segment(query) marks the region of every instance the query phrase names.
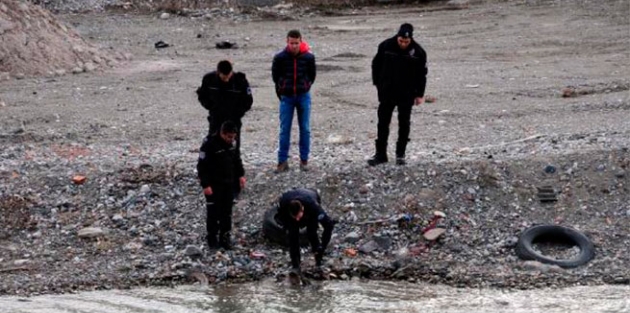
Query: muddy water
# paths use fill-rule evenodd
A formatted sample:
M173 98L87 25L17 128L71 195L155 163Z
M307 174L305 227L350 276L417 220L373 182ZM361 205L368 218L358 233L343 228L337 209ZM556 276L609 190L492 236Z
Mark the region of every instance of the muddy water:
M269 281L256 283L214 287L189 286L172 289L143 289L89 292L67 295L50 295L27 298L9 297L0 297L0 313L29 312L79 312L92 313L127 312L132 313L157 312L204 312L208 313L245 312L332 312L338 313L353 312L444 312L452 313L491 312L529 313L536 312L630 312L630 286L613 286L579 287L551 290L510 291L487 289L456 289L451 287L395 282L331 282L305 287L291 287Z

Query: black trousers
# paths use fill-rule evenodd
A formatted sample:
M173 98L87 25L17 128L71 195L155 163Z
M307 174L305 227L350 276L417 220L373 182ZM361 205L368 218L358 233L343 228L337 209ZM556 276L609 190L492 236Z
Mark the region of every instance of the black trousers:
M232 185L230 183L215 186L211 186L213 190L213 195L205 195L206 201L206 209L207 213L206 218L206 226L208 237L208 241L211 243L215 243L218 235L222 236L230 232L232 227L232 210L234 195Z
M334 226L334 223L327 214L322 220L309 223L303 223L293 222L288 226L289 248L290 256L293 269L294 268L299 268L301 263L301 257L299 239L299 228L306 226L307 232L307 236L311 245L312 251L315 253L323 253L331 239ZM317 231L320 224L322 225L323 229L322 237L320 242Z
M404 157L407 143L409 142L411 112L414 103L414 99L406 101L396 101L380 102L378 109L378 126L376 146L377 153L382 156L386 156L387 145L390 129L389 129L393 112L396 107L398 108L398 123L399 127L398 132L398 140L396 150L396 157Z

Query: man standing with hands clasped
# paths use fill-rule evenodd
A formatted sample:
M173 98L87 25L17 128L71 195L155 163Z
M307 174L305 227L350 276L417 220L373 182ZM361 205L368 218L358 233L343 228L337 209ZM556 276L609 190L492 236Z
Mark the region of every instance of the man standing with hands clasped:
M310 89L316 78L316 70L315 57L306 42L302 40L302 34L297 30L290 30L287 35L286 41L287 45L283 50L275 55L272 64L272 78L274 82L276 93L280 101L279 114L280 124L278 158L276 173L289 171L288 159L289 155L291 129L294 112L297 112L299 131L300 170L309 171L308 162L310 150L310 122L311 102Z
M427 66L427 60L426 53L423 49L413 38L413 25L404 22L396 35L382 42L378 47L378 51L372 62L372 73L373 83L377 88L379 104L378 111L378 125L377 138L375 143L376 151L373 157L368 160L368 165L373 166L388 162L387 149L389 133L389 128L394 108L398 107L398 140L396 144L396 165L406 165L405 154L407 144L409 140L411 111L413 106L423 104L426 84Z

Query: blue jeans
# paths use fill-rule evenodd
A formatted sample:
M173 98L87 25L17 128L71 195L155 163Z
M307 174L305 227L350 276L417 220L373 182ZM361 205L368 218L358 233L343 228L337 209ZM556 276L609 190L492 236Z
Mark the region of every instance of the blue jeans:
M280 125L279 140L278 159L278 163L287 162L290 145L290 141L291 129L294 111L297 110L297 115L300 134L299 135L299 144L300 158L303 162L308 160L310 149L310 114L311 100L310 93L306 93L293 96L281 96L279 113Z

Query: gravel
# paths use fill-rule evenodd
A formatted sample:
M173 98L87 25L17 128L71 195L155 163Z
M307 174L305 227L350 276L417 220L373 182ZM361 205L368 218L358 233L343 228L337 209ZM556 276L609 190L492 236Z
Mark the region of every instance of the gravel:
M415 108L407 166L388 164L370 169L364 162L373 152L376 106L369 78L369 59L379 39L391 35L397 25L383 13L392 8L348 12L346 17L309 17L299 23L271 21L209 27L202 17L120 17L116 15L63 15L85 37L94 37L101 45L130 49L135 60L111 71L2 82L0 125L0 294L28 295L140 286L253 281L286 273L290 266L287 251L266 241L261 234L262 216L282 191L295 186L318 188L329 215L339 220L322 270L315 267L309 248L303 251L303 271L313 279L398 279L467 287L532 288L596 284L627 284L630 277L629 199L627 170L630 166L627 79L619 69L628 69L615 51L625 48L627 19L617 19L613 0L593 11L590 7L489 3L464 9L426 12L418 31L431 57L432 74L427 92L437 96L436 102ZM236 60L235 68L248 73L256 103L245 118L242 149L249 184L234 208L234 250L209 250L204 242L205 224L204 200L195 175L196 150L208 125L193 93L204 71L227 53ZM274 174L278 106L267 72L271 54L283 44L284 29L309 25L308 34L321 63L343 67L344 71L322 71L314 88L312 170L301 173L295 165L288 173ZM561 224L583 231L596 245L596 258L583 267L563 270L517 259L513 246L520 232L533 224ZM552 31L564 39L579 36L578 29L606 20L597 34L606 45L576 52L571 42L553 41L539 34L527 37L542 48L534 55L518 54L529 49L532 42L514 42L524 23L547 26L532 31ZM446 215L439 226L447 230L435 243L424 240L422 232L437 209ZM251 38L237 50L224 53L213 49L215 39ZM542 203L536 198L539 186L552 186L558 193L556 202ZM571 83L578 91L574 97L562 98L559 91ZM483 16L472 32L462 15ZM158 51L151 47L158 38L176 46ZM72 182L75 175L87 177L81 185ZM386 28L354 29L363 25L382 25ZM408 12L400 18L417 18L417 12ZM593 66L577 66L586 57ZM558 170L550 174L543 170L550 165ZM323 28L332 24L342 31ZM559 61L558 52L568 59Z

